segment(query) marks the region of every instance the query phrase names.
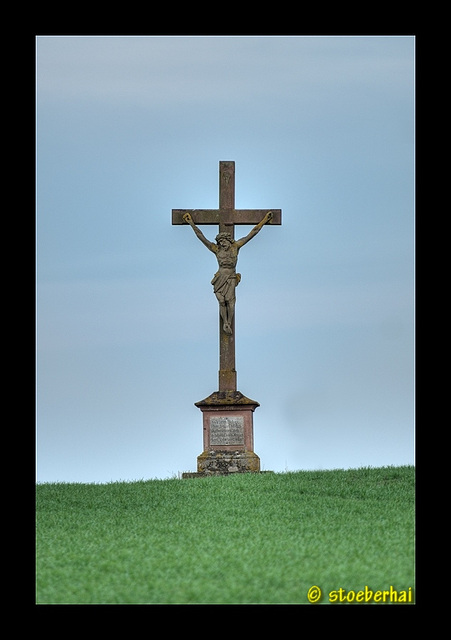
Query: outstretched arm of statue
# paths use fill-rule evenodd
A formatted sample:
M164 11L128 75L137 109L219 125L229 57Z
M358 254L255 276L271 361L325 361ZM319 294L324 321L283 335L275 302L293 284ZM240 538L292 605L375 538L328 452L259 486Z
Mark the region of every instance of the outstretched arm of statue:
M245 244L251 240L260 231L262 227L270 221L273 217L273 214L270 210L264 217L250 232L248 235L236 241L237 248L241 248Z
M185 213L182 217L185 222L191 226L194 232L201 242L211 251L215 252L216 245L208 240L201 231L195 224L192 217L189 213Z

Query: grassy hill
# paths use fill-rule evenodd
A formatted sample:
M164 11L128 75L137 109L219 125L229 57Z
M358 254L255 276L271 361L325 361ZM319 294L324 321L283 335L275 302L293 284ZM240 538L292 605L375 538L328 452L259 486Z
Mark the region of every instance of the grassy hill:
M316 587L322 589L319 604L358 602L382 603L414 601L414 466L345 470L252 474L240 474L224 477L158 480L104 484L38 484L36 488L37 510L37 603L110 604L307 604L318 597Z

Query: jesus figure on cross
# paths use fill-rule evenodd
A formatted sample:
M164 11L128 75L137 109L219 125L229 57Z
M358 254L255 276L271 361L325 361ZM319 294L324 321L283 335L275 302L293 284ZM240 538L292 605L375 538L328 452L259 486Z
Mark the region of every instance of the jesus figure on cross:
M219 303L220 313L223 324L223 329L226 334L232 335L232 323L235 307L235 289L241 279L241 275L236 272L236 267L239 250L257 234L265 224L269 222L273 217L273 212L268 212L264 217L250 232L247 236L235 241L230 233L224 232L219 233L216 237L216 244L208 240L194 222L190 214L186 212L183 216L183 220L191 226L196 235L205 246L216 255L219 267L211 282L213 286L215 294Z

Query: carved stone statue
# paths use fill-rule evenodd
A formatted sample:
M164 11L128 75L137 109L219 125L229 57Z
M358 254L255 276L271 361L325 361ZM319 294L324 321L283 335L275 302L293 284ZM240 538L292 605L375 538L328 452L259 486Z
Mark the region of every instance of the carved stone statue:
M247 236L235 241L230 233L225 232L219 233L216 237L216 244L209 241L195 224L190 214L186 212L183 216L183 220L190 225L198 238L206 247L216 255L219 267L211 282L220 307L220 313L223 324L223 329L226 334L232 334L232 323L235 307L235 289L241 279L241 275L236 272L236 268L239 250L257 234L265 224L271 220L273 216L273 212L268 212L265 216L250 232Z

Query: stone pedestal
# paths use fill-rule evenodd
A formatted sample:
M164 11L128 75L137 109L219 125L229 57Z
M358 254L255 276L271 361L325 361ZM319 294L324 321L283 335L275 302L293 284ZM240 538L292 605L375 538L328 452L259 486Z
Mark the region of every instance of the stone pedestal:
M220 475L227 475L235 473L260 472L260 459L254 452L253 423L253 412L258 407L259 403L246 397L238 391L220 391L214 393L207 398L194 404L203 412L203 453L197 457L197 473L184 473L183 478L190 477Z

